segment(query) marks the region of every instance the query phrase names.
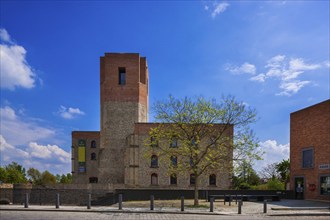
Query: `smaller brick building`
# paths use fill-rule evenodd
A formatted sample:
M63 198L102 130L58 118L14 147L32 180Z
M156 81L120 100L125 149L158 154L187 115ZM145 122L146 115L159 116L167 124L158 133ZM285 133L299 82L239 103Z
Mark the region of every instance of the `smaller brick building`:
M291 174L290 185L291 189L295 191L295 195L297 199L307 199L330 200L330 99L325 101L292 113L290 115L290 157L291 165L290 170Z

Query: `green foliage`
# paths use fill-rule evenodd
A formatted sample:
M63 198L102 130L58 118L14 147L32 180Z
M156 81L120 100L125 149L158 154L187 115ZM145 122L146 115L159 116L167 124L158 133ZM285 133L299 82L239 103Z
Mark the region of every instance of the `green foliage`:
M5 183L27 183L26 173L24 168L22 166L15 162L10 163L12 164L8 164L5 168L1 167L0 172L0 181L4 182Z
M256 111L237 101L232 96L224 97L218 104L214 99L208 100L201 97L194 99L188 98L176 99L170 95L168 101L156 102L153 108L155 115L155 119L159 122L158 126L152 129L149 134L152 139L147 139L145 143L147 147L145 157L150 161L151 155L156 154L161 162L165 164L169 169L169 176L171 172L180 173L193 173L196 179L195 190L195 196L198 189L198 179L202 174L207 173L214 172L214 170L227 170L231 171L233 168L233 163L231 159L238 160L245 158L251 160L260 158L260 153L256 139L249 125L256 121ZM171 166L170 156L175 156L178 158L176 166ZM178 147L170 147L174 137L178 142ZM235 128L234 138L231 133L234 127ZM199 201L195 198L196 206Z
M290 161L288 158L287 160L283 160L279 163L276 165L276 169L280 177L281 181L285 183L285 185L288 181L289 183L290 175Z
M43 184L41 182L41 175L40 171L34 168L29 168L29 170L27 172L28 176L30 176L31 180L34 185L39 185Z
M72 182L72 176L69 172L67 175L62 174L61 176L59 175L56 175L56 182L59 183L68 184ZM59 178L57 177L59 176Z
M279 180L275 178L271 179L267 182L267 189L270 190L284 190L285 188L283 183Z
M47 170L45 171L41 174L41 183L42 185L51 184L55 184L56 182L56 177L48 171Z

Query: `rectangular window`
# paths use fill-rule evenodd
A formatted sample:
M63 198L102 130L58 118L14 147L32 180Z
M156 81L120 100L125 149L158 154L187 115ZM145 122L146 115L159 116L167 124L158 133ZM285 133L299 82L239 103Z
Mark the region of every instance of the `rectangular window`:
M119 67L119 85L125 85L126 83L126 69L123 67Z
M320 179L320 194L323 195L330 195L330 176L321 176Z
M307 149L302 151L302 168L312 168L314 166L313 161L313 149Z

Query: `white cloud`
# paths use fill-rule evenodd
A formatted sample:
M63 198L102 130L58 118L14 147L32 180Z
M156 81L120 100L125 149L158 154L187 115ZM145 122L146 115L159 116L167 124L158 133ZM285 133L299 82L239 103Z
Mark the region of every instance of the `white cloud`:
M229 4L225 2L220 2L222 3L214 3L214 8L211 14L212 18L215 18L218 14L222 13L226 10L229 5Z
M284 159L288 159L290 155L290 145L289 143L285 144L280 144L275 140L267 140L259 143L261 148L265 153L263 156L263 160L255 162L255 166L254 166L256 170L259 170L269 164L281 162Z
M15 110L8 106L4 106L6 107L0 108L0 114L1 112L0 118L1 134L6 137L8 142L14 145L24 145L32 141L44 140L48 140L55 135L55 130L51 129L41 126L33 120L28 118L24 120L16 114Z
M4 137L0 133L0 153L1 165L5 165L10 163L13 161L17 162L27 169L31 167L37 168L38 170L43 171L48 170L54 174L59 173L66 173L70 172L71 166L69 165L71 162L71 156L70 152L67 152L58 146L56 145L42 145L35 142L30 142L26 148L14 146L8 143Z
M208 10L209 8L209 6L205 5L204 8L204 10Z
M281 90L276 95L290 96L300 91L302 88L311 83L311 81L305 80L303 81L299 79L300 75L304 74L305 72L319 69L328 66L330 62L316 63L307 63L304 59L300 58L288 58L284 55L276 55L267 61L265 67L266 71L255 76L250 77L250 80L258 82L265 82L271 79L279 80L278 88ZM248 73L252 75L256 75L256 69L255 65L246 62L239 66L227 66L225 69L234 74L244 73Z
M73 119L75 116L80 115L84 115L85 113L78 108L73 108L71 107L67 108L64 106L60 106L59 111L58 109L58 113L62 118L67 119Z
M11 39L8 33L5 29L0 29L0 37L2 42L0 45L0 58L1 66L0 64L1 80L1 88L13 90L17 87L21 87L30 89L34 87L35 83L36 75L26 60L26 54L27 52L24 47L16 44L13 44Z
M240 66L233 66L229 65L226 67L226 71L227 70L234 74L241 74L246 73L254 75L256 73L256 69L255 65L251 64L247 62L244 63Z
M304 81L297 80L288 82L285 81L281 82L280 87L282 90L283 91L277 94L278 95L280 95L291 96L291 95L296 93L302 88L306 85L310 83L310 81Z
M12 43L11 38L7 31L4 29L0 28L0 39L5 42L10 43Z

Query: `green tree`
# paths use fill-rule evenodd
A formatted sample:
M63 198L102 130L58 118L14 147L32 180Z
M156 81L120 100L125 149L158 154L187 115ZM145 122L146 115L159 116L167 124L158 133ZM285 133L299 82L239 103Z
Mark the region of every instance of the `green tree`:
M68 172L65 176L65 174L59 175L59 173L56 177L58 183L61 183L68 184L72 182L72 175L69 173Z
M45 171L41 174L41 183L42 185L51 184L55 184L56 182L56 177L48 171L47 170Z
M0 182L5 183L9 182L8 181L8 174L6 169L2 167L0 167Z
M155 151L162 162L169 163L171 156L179 157L175 166L168 164L169 172L184 173L191 173L195 176L194 192L194 205L198 206L198 200L199 178L204 174L217 170L227 170L232 171L233 166L232 159L239 160L244 158L255 159L260 159L257 141L249 125L256 121L256 111L237 101L232 96L224 97L219 104L214 100L207 100L202 97L194 99L189 98L175 99L171 95L167 101L156 102L153 108L158 126L150 130L151 141L145 141L148 148L146 156L148 159ZM173 141L178 142L179 147L169 147ZM235 129L235 134L233 137L233 126ZM154 147L159 143L158 148Z
M21 165L15 162L11 162L13 163L7 165L4 169L4 176L6 176L6 183L27 183L26 173L25 168Z
M232 181L234 190L235 189L249 189L260 184L260 178L256 172L253 168L251 162L249 162L245 160L242 160L240 164L235 170L236 175L234 176L233 177L233 181Z
M276 164L276 169L279 175L280 179L285 185L286 186L289 181L290 177L290 160L288 159L286 160L282 160L280 163Z
M40 171L34 168L29 168L29 170L27 172L28 175L31 179L33 184L36 185L40 185L41 183L41 179L42 175L41 175Z

